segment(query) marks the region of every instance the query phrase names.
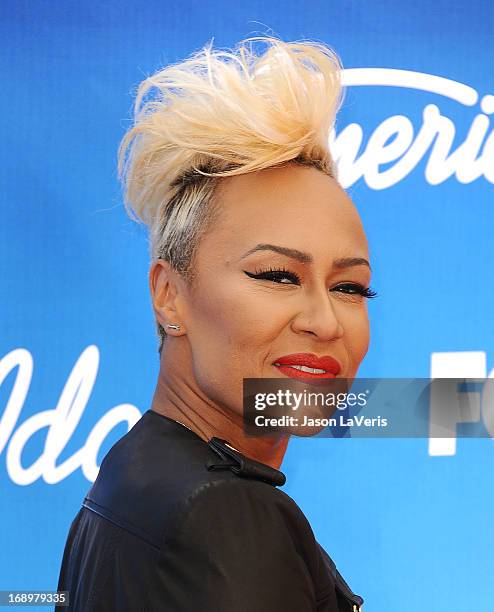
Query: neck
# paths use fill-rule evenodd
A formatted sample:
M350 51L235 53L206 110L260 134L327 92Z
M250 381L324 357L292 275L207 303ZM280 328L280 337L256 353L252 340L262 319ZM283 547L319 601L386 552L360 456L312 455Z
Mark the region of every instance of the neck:
M174 360L162 354L158 380L151 406L152 410L181 423L190 429L206 442L212 437L221 438L245 456L279 470L286 451L289 439L289 434L258 437L247 437L244 432L242 415L235 412L219 406L204 395L198 387L190 373L186 376L183 372L189 372L188 368L173 367Z

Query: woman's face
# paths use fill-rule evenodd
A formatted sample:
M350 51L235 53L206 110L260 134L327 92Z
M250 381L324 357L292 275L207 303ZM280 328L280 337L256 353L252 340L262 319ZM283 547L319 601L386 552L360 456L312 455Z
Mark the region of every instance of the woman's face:
M182 339L189 343L192 373L199 388L218 405L242 415L242 378L285 378L287 370L276 365L282 357L296 353L311 353L335 358L341 366L338 377L353 378L369 346L369 326L366 298L358 292L369 287L370 274L367 242L359 216L352 202L337 182L314 168L291 164L284 166L224 179L217 195L220 207L217 220L200 242L196 255L194 284L186 289L180 302L180 321L186 330Z

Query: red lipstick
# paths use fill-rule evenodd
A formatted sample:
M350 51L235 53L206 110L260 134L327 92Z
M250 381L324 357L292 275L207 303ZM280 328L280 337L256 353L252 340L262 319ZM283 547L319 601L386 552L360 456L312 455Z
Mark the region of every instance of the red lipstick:
M336 359L330 356L318 356L312 353L296 353L283 356L275 359L273 365L281 372L287 376L294 378L316 379L325 378L333 378L337 376L341 370L341 365ZM322 370L325 372L316 372L310 371L315 369ZM309 368L309 371L305 369Z

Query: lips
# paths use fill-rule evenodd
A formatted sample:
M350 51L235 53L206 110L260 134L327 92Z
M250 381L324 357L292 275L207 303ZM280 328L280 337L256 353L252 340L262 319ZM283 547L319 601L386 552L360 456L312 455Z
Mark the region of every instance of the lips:
M337 376L341 370L341 365L336 359L330 356L318 356L312 353L297 353L283 356L275 359L273 365L281 372L288 377L309 379L332 378Z

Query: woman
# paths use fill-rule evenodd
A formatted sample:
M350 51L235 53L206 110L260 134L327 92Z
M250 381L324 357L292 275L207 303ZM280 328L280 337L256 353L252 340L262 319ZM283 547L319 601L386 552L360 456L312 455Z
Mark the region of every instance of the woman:
M150 291L160 339L160 374L150 410L106 455L98 476L71 526L64 554L58 588L69 591L70 611L178 611L262 612L359 611L363 599L352 592L325 551L318 544L306 518L293 500L279 489L286 479L279 470L290 437L287 429L256 437L246 436L242 416L242 383L244 378L324 378L353 378L368 348L369 332L366 298L372 297L367 241L357 211L335 178L335 167L328 149L328 137L340 99L340 64L335 54L321 43L285 43L268 37L255 39L267 46L258 56L245 42L232 51L217 51L208 46L181 63L166 67L141 83L136 102L135 123L123 139L120 150L120 167L129 212L150 227Z

